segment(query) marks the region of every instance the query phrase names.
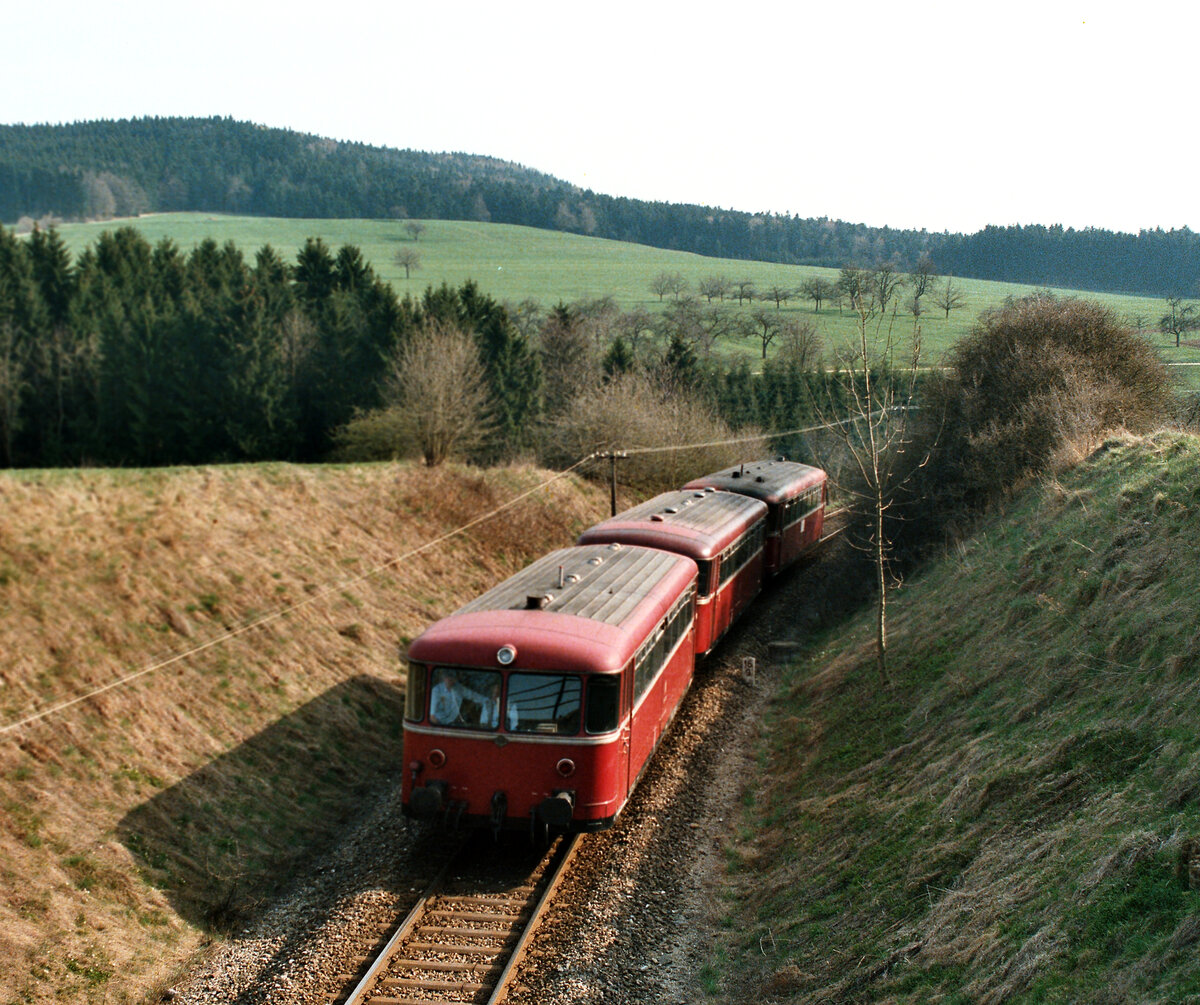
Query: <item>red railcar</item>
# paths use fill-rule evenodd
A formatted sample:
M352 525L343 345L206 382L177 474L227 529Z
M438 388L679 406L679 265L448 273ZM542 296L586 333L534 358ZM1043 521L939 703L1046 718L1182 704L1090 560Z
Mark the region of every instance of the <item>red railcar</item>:
M440 817L503 828L598 830L613 824L690 684L694 667L694 617L697 565L674 553L616 544L562 549L541 559L425 631L410 645L405 734L405 773L402 793L405 812L422 819Z
M767 504L746 496L706 489L667 492L586 530L577 541L581 545L617 542L659 549L690 557L699 568L696 610L695 650L700 656L710 651L737 617L762 589L764 574L763 559Z
M766 569L768 575L775 575L815 545L821 538L828 493L826 472L801 463L777 459L747 463L693 480L684 489L713 488L765 501L769 509L766 535Z

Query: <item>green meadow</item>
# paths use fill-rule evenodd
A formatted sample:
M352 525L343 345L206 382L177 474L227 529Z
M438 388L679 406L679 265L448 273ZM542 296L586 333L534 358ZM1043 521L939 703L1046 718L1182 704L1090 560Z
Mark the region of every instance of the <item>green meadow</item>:
M510 225L455 221L424 220L425 231L415 243L405 230L405 221L286 219L180 213L151 215L131 220L63 225L60 230L69 247L77 253L94 242L102 231L126 225L135 227L152 242L167 238L186 250L211 237L220 243L231 241L248 255L268 243L290 260L308 237L320 237L330 246L357 245L380 276L390 281L399 293L417 296L428 286L476 280L482 290L500 301L515 303L532 298L544 307L610 296L621 308L659 310L669 304L650 291L652 279L661 272L682 274L694 296L700 279L712 276L752 280L760 290L772 285L796 287L812 275L837 278L837 269L713 258L615 241ZM952 283L963 295L963 306L945 317L929 295L920 321L926 361L935 365L945 350L970 328L980 311L1036 288L1030 286L955 278ZM1165 301L1156 298L1061 290L1099 300L1161 347L1167 363L1194 364L1178 367L1187 387L1200 388L1200 345L1177 348L1156 330L1158 319L1166 310ZM827 303L816 313L811 302L795 298L781 308L783 316L813 322L825 345L833 348L856 336L857 318ZM752 363L762 355L758 339L724 340L720 351L729 357L746 356ZM408 280L394 258L401 248L416 248L421 263ZM912 332L913 318L902 311L891 322L898 337Z

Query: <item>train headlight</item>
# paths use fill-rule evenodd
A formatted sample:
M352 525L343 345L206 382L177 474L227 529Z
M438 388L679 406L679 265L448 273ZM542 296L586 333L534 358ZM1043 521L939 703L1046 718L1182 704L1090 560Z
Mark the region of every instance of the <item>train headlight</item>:
M428 758L429 762L435 769L439 769L445 765L447 758L445 752L438 748L436 748L429 752Z
M556 765L556 770L559 775L564 778L572 776L576 769L575 763L570 758L561 758Z
M509 666L515 660L516 654L516 650L514 646L509 645L505 645L498 650L497 655L498 662L503 666Z

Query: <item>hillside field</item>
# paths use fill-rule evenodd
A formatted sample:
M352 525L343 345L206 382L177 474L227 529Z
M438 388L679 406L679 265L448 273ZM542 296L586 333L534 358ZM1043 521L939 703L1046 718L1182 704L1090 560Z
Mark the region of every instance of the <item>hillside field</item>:
M399 292L419 296L427 286L475 280L484 292L512 304L533 298L546 310L557 304L610 296L625 310L641 307L655 312L667 305L649 290L652 279L661 272L678 273L686 278L694 295L700 279L716 275L753 280L760 290L774 283L795 288L813 274L836 280L838 270L712 258L608 240L511 225L425 220L426 232L414 243L399 220L322 220L224 216L180 213L97 223L65 224L59 229L70 248L78 254L104 230L128 224L137 228L152 242L165 238L188 250L209 236L220 243L231 241L247 255L269 243L290 261L309 236L320 237L333 248L347 243L359 247L380 276L390 281ZM927 362L935 366L943 352L970 328L980 311L1030 291L1033 287L956 278L953 285L963 293L964 303L946 319L928 296L921 322ZM1167 362L1200 363L1200 347L1176 348L1157 332L1157 321L1167 308L1164 301L1146 297L1082 293L1109 306L1160 347ZM855 335L857 319L827 303L816 313L811 302L796 299L781 308L783 315L813 322L827 347L836 347ZM754 366L762 354L757 338L721 342L720 351L727 356L745 356ZM407 281L394 259L398 249L416 248L422 263ZM1200 367L1183 367L1178 371L1186 386L1200 388ZM906 336L912 329L912 316L901 313L895 322L897 332Z
M786 670L762 731L761 772L746 790L742 843L728 850L734 893L727 904L727 933L709 976L740 1002L1200 1003L1200 629L1200 555L1194 518L1200 506L1200 439L1173 431L1143 438L1114 437L1076 468L1031 487L979 532L893 593L890 687L881 685L874 666L870 612L811 641L804 657Z

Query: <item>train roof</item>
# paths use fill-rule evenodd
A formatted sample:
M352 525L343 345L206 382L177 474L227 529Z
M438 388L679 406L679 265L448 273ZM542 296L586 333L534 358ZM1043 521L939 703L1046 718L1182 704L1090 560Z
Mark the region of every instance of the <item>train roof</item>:
M545 556L430 627L409 646L410 659L484 668L499 667L498 650L507 646L517 651L512 668L572 671L613 671L622 667L674 603L692 587L698 574L695 562L685 556L615 543L562 549Z
M769 504L781 503L826 480L826 474L822 469L797 462L775 459L749 462L695 479L686 485L684 489L695 489L711 487L760 499Z
M586 530L579 540L580 545L615 541L678 552L699 561L712 559L767 515L767 505L761 501L744 495L703 489L668 491Z

